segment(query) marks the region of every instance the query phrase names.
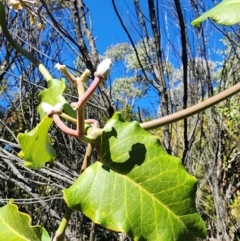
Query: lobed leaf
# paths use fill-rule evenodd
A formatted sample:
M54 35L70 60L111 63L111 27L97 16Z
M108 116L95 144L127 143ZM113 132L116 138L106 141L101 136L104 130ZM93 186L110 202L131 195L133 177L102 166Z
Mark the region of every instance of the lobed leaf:
M36 169L40 169L47 162L53 161L56 155L55 151L52 146L48 134L49 128L51 127L53 120L47 117L40 104L38 110L40 114L41 121L34 129L29 132L24 133L20 133L17 138L18 138L19 144L22 150L18 154L21 158L25 160L25 165L31 168ZM75 117L75 113L70 106L66 101L62 94L65 88L64 80L59 80L53 79L48 81L48 88L40 92L39 96L41 100L41 102L45 102L53 106L54 106L58 103L62 104L64 109L70 116Z
M43 241L49 241L51 240L47 232L43 227L39 226L30 226L31 220L30 216L24 213L18 211L18 207L14 204L12 202L14 201L10 200L8 204L0 208L0 240L9 241Z
M213 8L206 12L201 16L194 20L193 20L191 24L195 27L197 27L204 21L209 17L210 18L217 23L223 25L232 25L237 23L240 22L240 0L223 0L222 2L217 5Z
M23 133L18 134L17 138L20 146L22 150L18 153L19 157L25 160L25 165L29 167L30 168L36 169L40 169L46 162L50 162L51 161L55 158L56 154L51 144L50 139L48 135L48 131L53 121L51 118L46 117L42 119L42 120L34 129L29 132Z
M97 162L86 169L69 189L64 190L64 198L70 208L81 211L95 222L115 231L124 232L135 240L162 241L190 241L197 237L205 238L206 234L206 228L204 223L199 215L196 211L195 203L196 183L196 179L188 173L183 166L180 159L169 155L165 151L162 147L157 137L153 136L141 128L138 123L134 122L128 123L122 120L120 114L116 113L104 128L99 162Z

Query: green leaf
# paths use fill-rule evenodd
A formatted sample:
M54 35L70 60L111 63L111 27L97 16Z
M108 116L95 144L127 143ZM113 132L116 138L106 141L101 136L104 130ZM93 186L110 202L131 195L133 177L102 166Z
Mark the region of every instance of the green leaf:
M62 105L63 104L61 99L63 91L64 91L65 87L65 85L64 80L61 80L53 79L48 81L48 88L40 92L39 95L41 102L45 102L53 106L57 104L59 101ZM47 116L46 115L43 110L40 103L38 110L42 121L42 119Z
M46 162L50 162L51 161L55 158L56 154L51 144L50 139L48 135L48 131L53 121L51 118L45 117L34 129L29 132L23 133L18 134L17 138L20 146L22 150L21 151L18 155L23 159L25 160L25 165L31 168L36 169L40 169Z
M64 190L64 197L69 207L73 209L81 211L95 222L115 231L124 232L135 240L162 241L190 241L197 237L205 238L206 234L206 227L200 216L197 214L195 205L196 179L188 173L183 166L180 159L167 154L161 145L158 138L150 134L141 128L138 123L134 122L128 123L122 120L120 114L116 113L106 125L102 137L102 141L100 157L99 161L87 168L69 189Z
M48 135L48 131L53 121L52 119L47 117L42 108L39 104L38 110L40 114L41 121L32 131L25 133L19 133L18 138L19 144L22 150L18 154L21 158L25 160L25 165L31 168L36 169L40 169L46 162L50 162L54 159L56 155L55 151L52 146ZM43 90L39 95L41 102L46 102L53 106L60 102L63 106L66 113L72 117L77 116L71 107L64 98L62 94L65 88L64 80L59 80L53 79L48 81L48 89Z
M210 18L217 23L223 25L232 25L237 23L240 22L240 0L223 0L222 2L217 5L213 8L208 11L201 16L194 20L191 24L195 27L197 27L204 21L209 17Z
M14 204L12 202L14 201L10 200L8 204L0 208L0 240L9 241L43 241L49 241L51 240L47 232L43 227L39 226L30 226L31 220L30 216L24 213L18 211L18 207Z
M48 81L48 88L40 92L39 95L41 102L45 102L53 106L58 103L60 102L63 106L64 109L66 113L73 117L77 116L71 107L67 102L63 96L62 94L65 89L65 82L62 78L62 80L53 79ZM46 115L43 110L40 103L38 110L42 121L42 119L47 116Z

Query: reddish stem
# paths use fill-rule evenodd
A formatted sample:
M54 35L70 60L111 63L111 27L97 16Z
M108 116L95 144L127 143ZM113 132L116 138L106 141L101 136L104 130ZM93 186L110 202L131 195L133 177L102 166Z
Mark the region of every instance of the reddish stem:
M94 78L93 82L83 95L80 98L79 96L79 101L76 103L72 103L72 106L77 109L77 132L78 136L80 136L84 135L84 117L85 119L84 112L84 108L87 102L90 98L99 85L103 79L103 78L101 75L95 74L95 78Z
M64 123L57 114L54 113L52 116L53 119L56 125L65 133L69 135L74 137L79 138L79 136L77 130L74 130L65 125Z
M72 106L76 108L77 110L77 128L78 129L74 130L65 125L63 121L60 119L59 115L54 113L51 115L54 121L59 128L65 133L72 136L78 138L80 138L85 135L84 130L85 124L84 117L85 119L84 112L84 108L87 102L90 98L101 82L104 79L103 76L99 75L95 72L95 77L93 82L84 94L80 97L78 102L72 103ZM99 123L97 121L90 119L92 120L88 120L85 122L93 124L93 127L98 127Z
M88 100L89 100L93 93L97 88L104 78L102 76L95 73L95 77L92 84L90 86L79 100L78 102L72 103L76 108L82 110L80 109L84 108Z

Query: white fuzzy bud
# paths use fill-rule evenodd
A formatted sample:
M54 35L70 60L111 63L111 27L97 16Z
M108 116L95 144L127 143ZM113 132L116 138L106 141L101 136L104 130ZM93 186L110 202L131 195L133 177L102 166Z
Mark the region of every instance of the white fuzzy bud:
M53 110L53 106L45 102L42 102L41 105L42 108L46 115L47 115L51 114Z
M54 67L59 70L65 69L67 67L64 65L59 64L61 63L57 63Z
M60 64L58 62L54 67L59 70L60 68Z
M96 73L101 75L105 78L107 78L110 73L112 63L111 59L106 59L104 60L98 65Z
M62 112L63 111L63 107L61 103L60 102L58 103L53 107L53 111L56 112Z

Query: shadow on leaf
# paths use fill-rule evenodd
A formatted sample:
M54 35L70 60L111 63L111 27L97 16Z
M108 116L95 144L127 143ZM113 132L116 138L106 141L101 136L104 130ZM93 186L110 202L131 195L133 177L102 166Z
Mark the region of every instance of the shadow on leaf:
M104 163L103 166L104 169L109 171L111 169L121 174L126 174L130 172L135 166L136 165L140 166L144 161L145 159L147 150L144 144L138 142L132 145L131 149L128 153L130 157L126 160L122 160L122 155L123 157L126 153L126 148L124 148L126 144L122 146L120 140L119 140L115 143L114 148L109 144L112 137L117 139L118 136L115 128L112 128L111 132L105 133L108 140L105 144L105 150L106 152L106 149L108 154L103 157L101 161ZM119 157L117 162L112 159L111 153L114 152L114 151L118 153Z

